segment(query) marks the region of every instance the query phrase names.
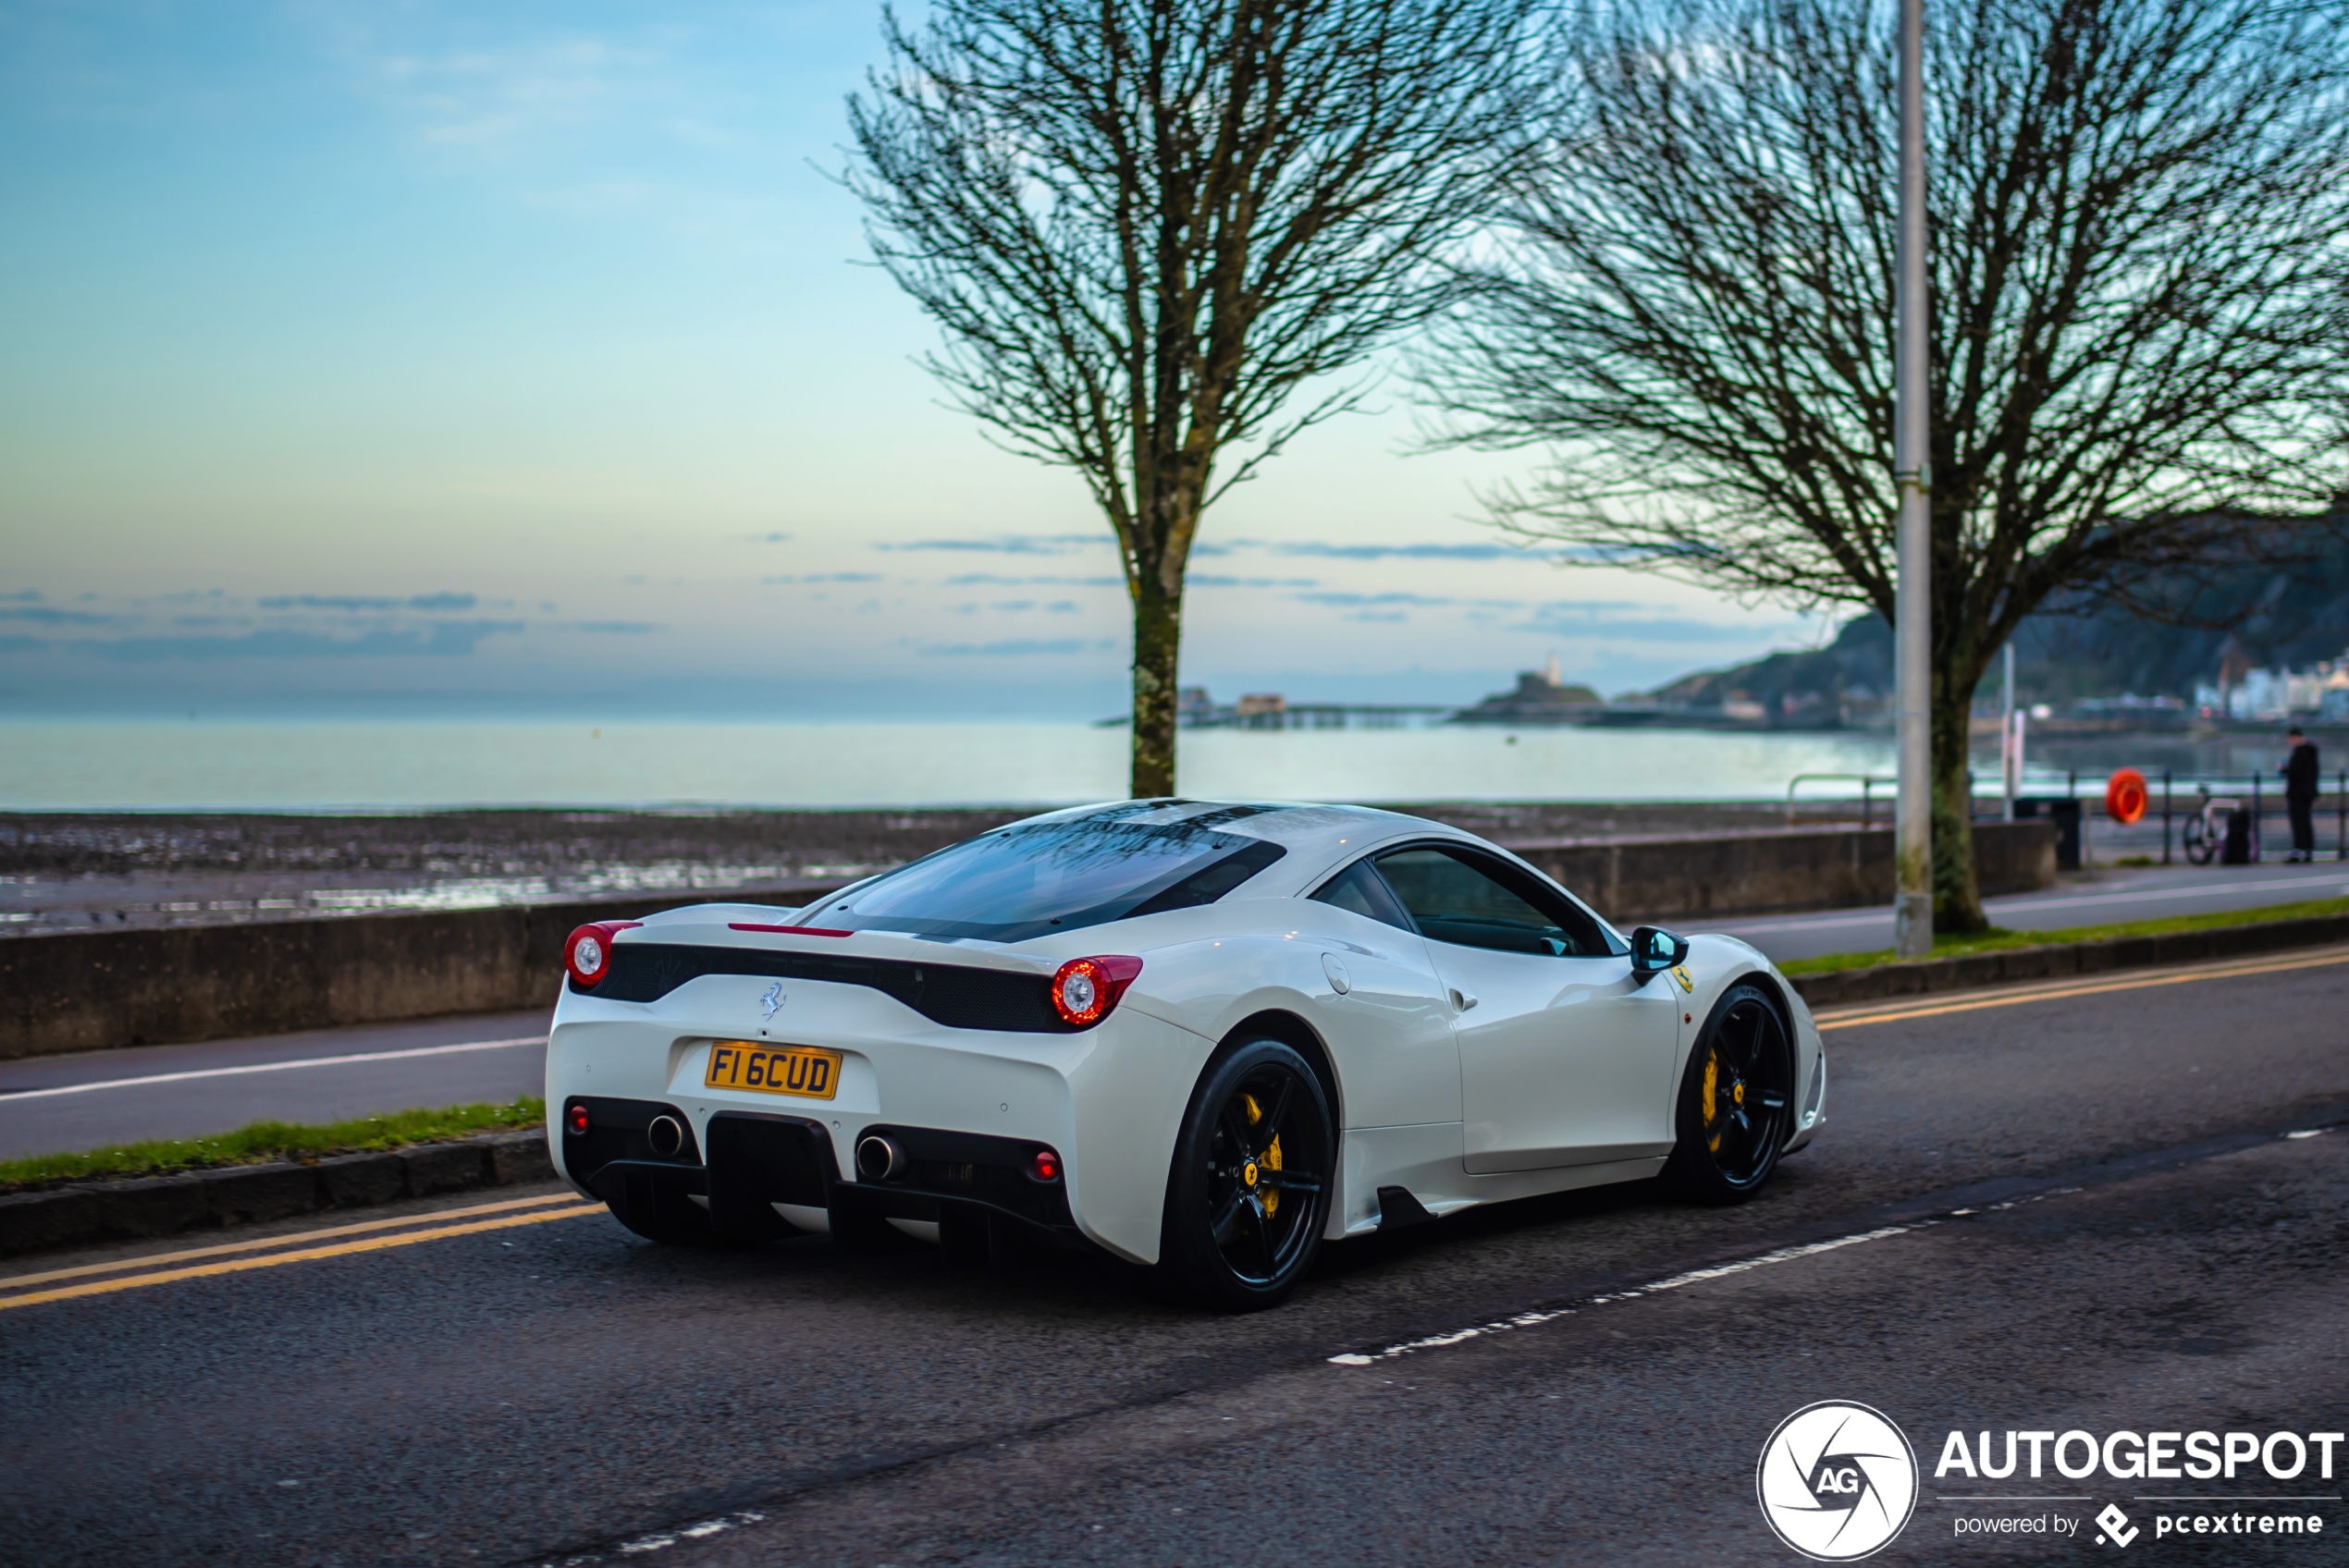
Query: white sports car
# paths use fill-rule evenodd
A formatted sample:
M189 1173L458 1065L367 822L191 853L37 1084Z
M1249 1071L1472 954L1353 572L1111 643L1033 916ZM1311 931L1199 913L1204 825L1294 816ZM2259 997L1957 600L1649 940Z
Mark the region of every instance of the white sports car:
M1817 1031L1802 999L1760 953L1730 937L1617 931L1523 861L1467 833L1408 815L1357 807L1145 800L1058 811L997 828L799 909L710 903L574 932L547 1058L551 1147L565 1176L640 1234L663 1242L734 1243L818 1231L854 1244L901 1231L978 1256L1040 1243L1102 1249L1224 1307L1271 1305L1293 1289L1322 1242L1424 1221L1475 1205L1662 1174L1703 1200L1747 1195L1821 1124L1826 1071Z

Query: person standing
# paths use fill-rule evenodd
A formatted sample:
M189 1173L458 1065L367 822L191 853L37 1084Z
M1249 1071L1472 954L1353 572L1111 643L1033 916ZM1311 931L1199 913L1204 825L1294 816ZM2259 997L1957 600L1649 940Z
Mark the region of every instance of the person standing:
M2290 749L2279 771L2284 776L2286 802L2293 839L2293 851L2286 859L2303 864L2313 860L2315 846L2313 809L2319 791L2318 749L2297 726L2287 731Z

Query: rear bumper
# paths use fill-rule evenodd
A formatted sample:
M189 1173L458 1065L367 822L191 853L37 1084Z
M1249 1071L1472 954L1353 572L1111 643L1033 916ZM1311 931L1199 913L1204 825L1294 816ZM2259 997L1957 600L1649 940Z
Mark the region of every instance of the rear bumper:
M1062 1241L1083 1239L1131 1262L1154 1263L1175 1132L1212 1042L1129 1006L1084 1033L1048 1035L955 1029L938 1024L867 987L796 981L767 1039L838 1050L843 1058L832 1099L707 1087L704 1080L714 1039L761 1039L763 978L711 974L695 979L651 1003L623 1002L569 993L560 998L548 1047L546 1088L558 1164L577 1187L603 1200L641 1189L708 1201L713 1222L764 1227L756 1207L853 1208L894 1219L933 1220L954 1212L991 1214ZM652 1170L604 1169L633 1153L611 1142L573 1148L560 1118L572 1099L641 1105L639 1126L668 1109L691 1130L687 1147ZM910 1133L910 1169L889 1183L855 1180L855 1147L869 1131ZM1064 1175L1057 1183L1030 1182L1024 1165L1038 1145L1058 1152ZM775 1212L776 1231L744 1232L791 1234L792 1220ZM1037 1187L1055 1194L1050 1207L1038 1207Z
M651 1218L689 1218L685 1205L705 1210L712 1229L731 1240L756 1241L804 1233L819 1218L824 1228L843 1229L843 1214L935 1222L955 1216L1013 1223L1038 1239L1074 1249L1089 1245L1074 1222L1064 1182L1035 1182L1026 1172L1039 1145L1031 1141L916 1127L874 1126L905 1149L908 1169L899 1177L880 1182L847 1181L837 1167L828 1129L820 1120L787 1113L719 1109L699 1129L699 1142L665 1159L652 1155L631 1135L658 1115L680 1116L679 1108L665 1103L573 1096L563 1103L563 1168L577 1187L621 1211ZM584 1107L591 1121L584 1135L569 1130L572 1107Z

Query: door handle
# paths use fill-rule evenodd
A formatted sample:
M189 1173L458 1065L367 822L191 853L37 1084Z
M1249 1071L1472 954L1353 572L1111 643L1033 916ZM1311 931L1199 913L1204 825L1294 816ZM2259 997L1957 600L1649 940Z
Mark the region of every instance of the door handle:
M1474 1009L1477 1005L1477 998L1454 986L1450 992L1451 999L1457 1011L1463 1012Z

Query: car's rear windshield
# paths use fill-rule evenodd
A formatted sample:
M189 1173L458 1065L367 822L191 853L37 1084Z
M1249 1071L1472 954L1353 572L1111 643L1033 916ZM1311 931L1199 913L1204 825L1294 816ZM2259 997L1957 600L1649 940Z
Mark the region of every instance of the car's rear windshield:
M951 847L848 891L840 901L810 907L800 923L826 928L888 930L937 937L973 937L1005 942L1146 914L1211 903L1284 856L1282 845L1183 823L1145 825L1113 819L1082 818L1007 827Z

